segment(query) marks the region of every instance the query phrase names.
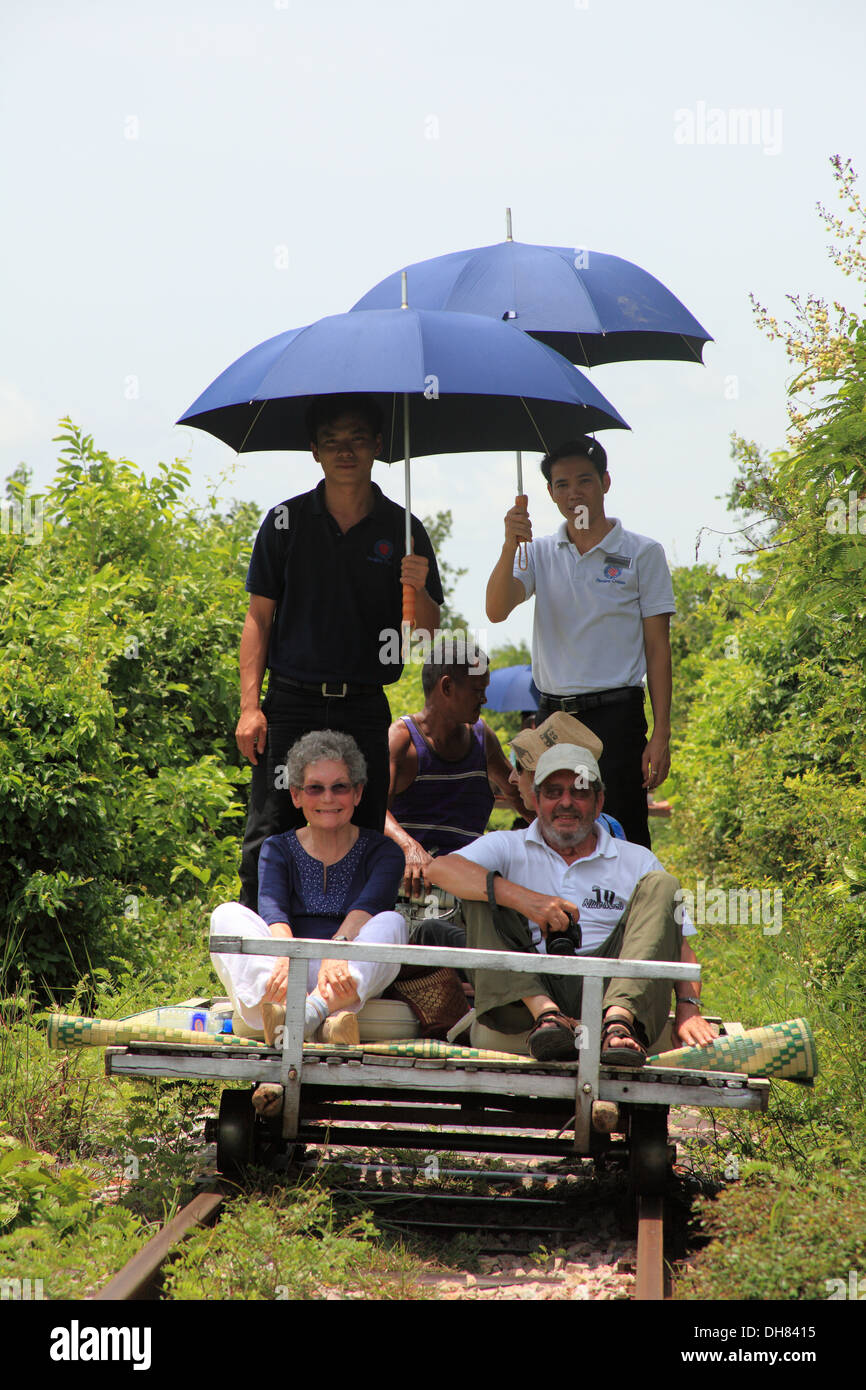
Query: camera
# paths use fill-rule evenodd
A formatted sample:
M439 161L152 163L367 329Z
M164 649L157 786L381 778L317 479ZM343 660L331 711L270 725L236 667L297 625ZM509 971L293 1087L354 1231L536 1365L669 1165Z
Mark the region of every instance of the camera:
M579 951L582 945L582 932L579 922L570 912L568 915L569 923L568 927L562 931L554 932L548 930L547 939L547 954L554 956L573 956Z

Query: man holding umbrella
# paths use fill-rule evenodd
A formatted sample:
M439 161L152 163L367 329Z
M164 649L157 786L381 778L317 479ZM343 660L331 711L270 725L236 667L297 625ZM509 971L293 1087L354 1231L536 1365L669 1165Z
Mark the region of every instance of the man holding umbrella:
M664 782L670 767L671 655L668 621L675 610L671 580L661 545L624 529L618 519L606 518L604 500L610 486L605 450L596 440L584 437L565 443L545 456L541 465L550 495L565 520L557 532L525 546L527 561L517 558L521 543L532 541L532 527L523 497L505 517L505 543L487 587L487 615L492 622L502 622L520 602L536 594L533 628L533 677L540 691L540 710L545 716L558 709L579 717L604 743L600 765L608 810L622 822L627 839L650 848L646 792ZM648 743L642 680L646 672L655 725Z
M241 709L236 732L237 746L253 766L250 802L241 864L242 902L255 910L257 899L257 864L261 844L269 836L303 823L289 793L285 767L288 750L304 733L329 727L352 734L368 762L368 781L355 817L358 824L384 830L389 781L388 730L392 718L383 687L400 679L401 665L383 663L384 633L401 630L401 583L415 589L417 627L435 631L443 595L433 548L421 522L412 517L413 554L405 555L403 509L384 496L371 477L373 463L382 446L381 415L375 400L359 395L322 397L313 402L307 417L311 450L325 477L316 488L272 508L260 526L245 583L250 596L240 647ZM265 669L269 671L267 696L259 706Z

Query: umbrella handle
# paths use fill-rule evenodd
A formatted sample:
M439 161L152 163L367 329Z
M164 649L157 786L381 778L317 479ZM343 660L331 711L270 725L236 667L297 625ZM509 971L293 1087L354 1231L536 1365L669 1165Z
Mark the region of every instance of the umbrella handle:
M401 653L403 664L408 664L410 657L410 639L415 624L416 610L416 590L410 585L404 584L402 595Z
M528 542L520 542L517 549L518 563L518 569L523 572L527 571L529 567L528 554ZM522 491L522 469L518 463L518 472L519 476L518 481L519 492L516 500L518 504L524 503L524 510L528 510L528 498ZM518 454L518 460L520 460L520 454Z
M404 583L402 594L402 619L404 624L408 623L410 627L414 627L416 615L416 590L410 585Z

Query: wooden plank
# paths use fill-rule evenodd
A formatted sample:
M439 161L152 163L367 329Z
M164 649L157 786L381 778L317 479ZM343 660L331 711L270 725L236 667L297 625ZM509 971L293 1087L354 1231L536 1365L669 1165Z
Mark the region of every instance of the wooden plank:
M282 1138L294 1139L297 1133L303 1063L303 1050L307 977L307 966L303 959L290 965L285 1002L286 1009L279 1072L279 1082L284 1088L282 1115Z
M386 1064L394 1059L381 1058L352 1071L342 1063L317 1069L314 1077L306 1073L305 1088L360 1086L386 1091L396 1088L405 1089L408 1083L421 1094L463 1092L495 1095L540 1097L573 1100L574 1090L573 1074L565 1073L560 1077L543 1075L479 1071L470 1074L442 1069L434 1073L414 1067L410 1070L393 1069Z
M230 1058L196 1055L191 1056L141 1054L125 1051L106 1058L106 1071L108 1075L121 1075L131 1077L172 1078L279 1083L279 1058L268 1060L235 1054Z
M599 1070L603 983L601 978L592 977L585 979L583 984L578 1057L578 1073L575 1085L575 1114L574 1147L578 1154L590 1153L592 1130L592 1103L600 1098L599 1087Z
M649 1082L645 1083L609 1080L603 1078L600 1083L600 1099L637 1104L655 1104L673 1106L689 1105L717 1109L738 1109L759 1110L764 1108L761 1091L743 1087L737 1090L713 1089L699 1086L689 1087Z
M329 958L418 965L447 966L463 969L504 969L522 973L536 973L540 970L547 975L579 976L602 978L651 978L678 981L698 981L701 977L701 966L678 962L640 961L611 958L549 956L533 952L514 952L332 941L325 942ZM214 953L249 954L305 959L320 959L324 948L321 940L275 938L268 939L221 935L209 938L208 950Z

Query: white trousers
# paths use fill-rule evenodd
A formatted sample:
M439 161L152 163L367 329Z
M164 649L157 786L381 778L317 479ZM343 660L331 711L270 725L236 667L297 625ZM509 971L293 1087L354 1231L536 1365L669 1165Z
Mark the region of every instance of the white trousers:
M210 953L212 964L235 1009L250 1029L262 1033L263 1021L260 1006L276 959L270 956ZM272 939L270 928L256 913L242 904L231 902L219 905L211 915L211 935L226 935L250 938ZM398 975L400 965L374 962L350 962L348 968L356 987L360 1002L348 1008L357 1013L369 999L378 997ZM395 911L387 911L370 918L361 928L355 940L359 943L378 944L406 944L408 938L405 918ZM316 985L321 959L310 959L307 972L307 993L312 992ZM323 958L327 958L327 941L322 941Z

